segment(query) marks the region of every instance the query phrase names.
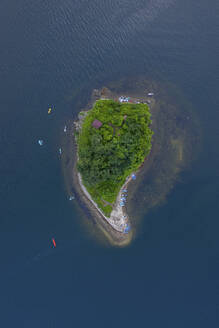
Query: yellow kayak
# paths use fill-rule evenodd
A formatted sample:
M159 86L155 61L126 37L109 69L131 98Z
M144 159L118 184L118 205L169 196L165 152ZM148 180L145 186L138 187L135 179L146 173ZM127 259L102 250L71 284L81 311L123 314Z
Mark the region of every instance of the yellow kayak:
M49 108L48 110L48 114L50 114L52 110L52 108Z

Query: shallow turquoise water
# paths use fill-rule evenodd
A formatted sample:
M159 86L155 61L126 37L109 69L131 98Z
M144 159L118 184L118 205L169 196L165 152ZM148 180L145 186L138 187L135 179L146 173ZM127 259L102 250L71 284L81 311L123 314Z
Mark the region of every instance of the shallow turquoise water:
M1 44L0 61L1 159L0 163L1 223L0 236L1 262L1 314L0 321L2 328L17 325L24 327L103 327L134 327L218 327L219 275L218 248L218 179L219 175L218 126L218 27L217 12L219 8L217 0L212 0L210 5L206 1L138 0L134 2L122 0L84 1L8 1L3 0L0 5L0 34ZM123 249L106 248L95 242L81 225L80 212L75 205L68 201L63 180L58 150L65 122L76 115L80 106L86 103L91 89L126 76L144 75L170 82L182 90L195 109L200 119L203 130L202 150L197 161L181 175L181 182L176 185L163 206L154 209L144 218L141 233L130 247ZM56 107L51 116L46 113L49 105ZM51 237L56 238L57 248L51 249ZM37 141L44 138L44 147L39 147Z

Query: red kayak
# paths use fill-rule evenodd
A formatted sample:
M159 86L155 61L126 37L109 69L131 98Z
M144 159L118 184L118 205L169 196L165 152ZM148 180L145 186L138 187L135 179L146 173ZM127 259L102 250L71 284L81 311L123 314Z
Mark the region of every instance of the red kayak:
M54 247L56 247L56 243L54 238L52 238L52 242Z

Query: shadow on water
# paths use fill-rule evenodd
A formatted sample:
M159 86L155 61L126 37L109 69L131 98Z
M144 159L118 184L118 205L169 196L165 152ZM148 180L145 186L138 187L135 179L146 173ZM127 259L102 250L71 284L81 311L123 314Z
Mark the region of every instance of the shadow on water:
M166 82L158 82L140 77L136 78L127 78L114 82L104 83L111 90L114 95L129 95L142 101L148 101L151 108L152 120L152 129L154 133L151 152L138 172L136 181L130 183L128 190L128 194L127 211L131 220L134 233L133 235L137 236L140 226L141 220L150 209L165 202L168 194L176 183L180 181L180 173L184 170L190 167L191 163L197 158L201 143L201 130L199 121L191 104L186 101L186 97L180 92L177 87ZM64 151L62 159L62 165L66 191L69 196L74 195L74 205L80 213L80 224L86 227L92 237L106 246L110 245L111 243L100 228L92 213L84 203L73 182L72 176L76 158L76 150L73 140L74 138L73 121L76 117L69 120L67 133L62 139L62 144ZM78 112L84 108L91 108L91 102L88 97L92 90L83 89L78 94L75 101L75 106ZM148 99L147 92L153 92L155 96Z

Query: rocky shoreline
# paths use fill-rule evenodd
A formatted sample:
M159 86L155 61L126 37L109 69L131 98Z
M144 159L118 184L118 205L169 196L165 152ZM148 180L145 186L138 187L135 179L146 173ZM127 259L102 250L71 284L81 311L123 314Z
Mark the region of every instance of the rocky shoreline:
M84 194L87 198L93 205L99 213L103 218L105 220L117 231L121 233L128 233L127 226L129 227L130 225L128 217L126 212L124 208L123 210L119 204L123 188L127 188L127 187L129 180L127 180L121 189L117 197L117 199L115 205L113 206L113 210L110 217L109 218L104 215L104 214L98 206L93 200L91 196L84 185L83 184L81 175L78 171L78 180L80 187Z
M84 186L82 182L81 177L79 173L76 168L77 161L74 161L73 169L71 173L73 185L79 199L82 203L82 206L86 205L85 206L92 218L93 222L98 229L103 233L111 245L122 247L122 246L126 246L130 243L133 238L134 231L132 230L125 234L113 227L113 225L107 220L109 220L102 212L98 207L96 203L94 202ZM77 154L76 145L74 141L74 147L75 155Z

